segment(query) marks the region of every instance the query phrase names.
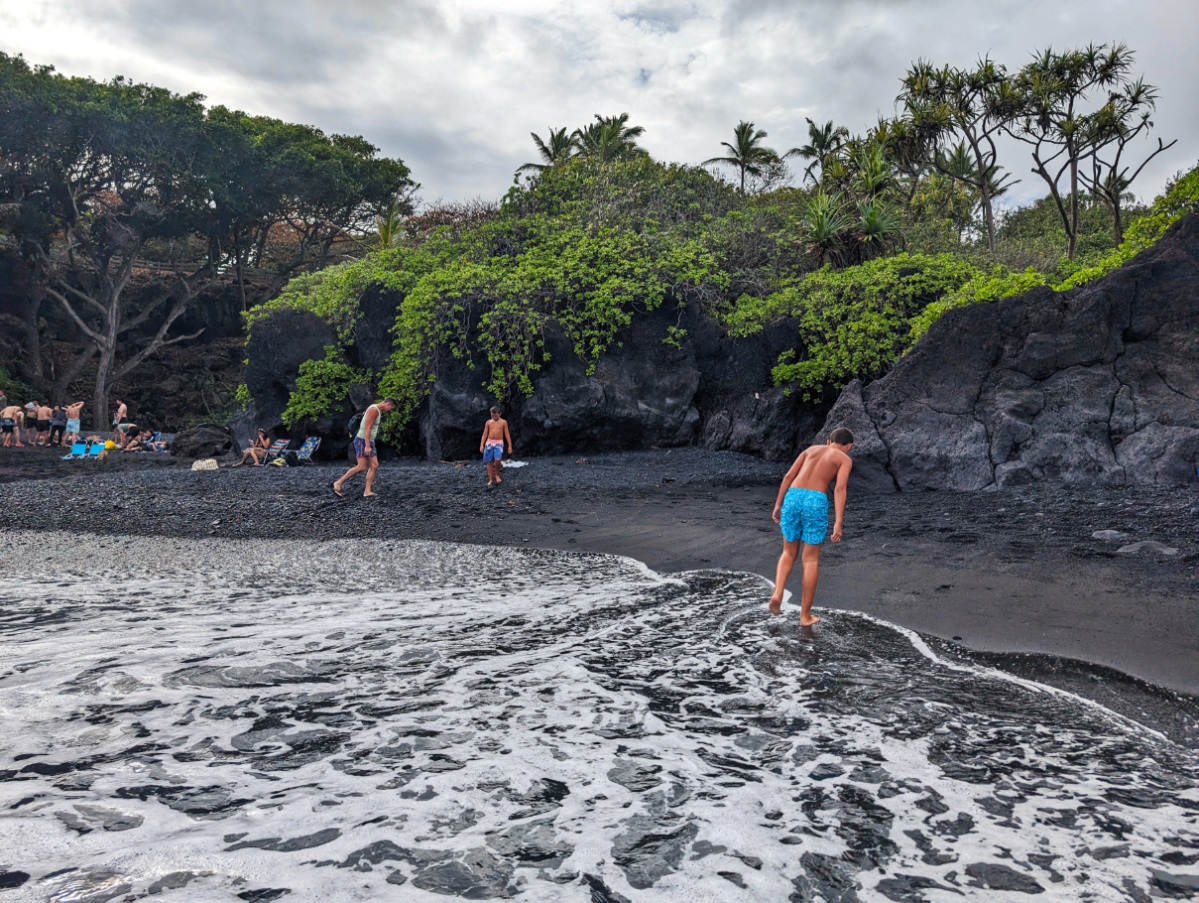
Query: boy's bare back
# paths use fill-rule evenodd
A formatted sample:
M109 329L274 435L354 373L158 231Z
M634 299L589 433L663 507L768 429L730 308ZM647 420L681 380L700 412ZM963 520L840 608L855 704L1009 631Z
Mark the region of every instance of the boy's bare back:
M829 484L844 470L847 477L853 462L846 453L830 445L808 447L798 458L799 470L791 484L792 488L806 489L827 493Z

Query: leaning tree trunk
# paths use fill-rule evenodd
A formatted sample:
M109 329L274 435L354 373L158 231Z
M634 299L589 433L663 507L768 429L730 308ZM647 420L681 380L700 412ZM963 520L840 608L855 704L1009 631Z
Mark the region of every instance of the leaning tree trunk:
M109 389L108 378L111 371L115 353L114 343L101 348L98 362L93 394L94 416L94 428L98 431L104 431L110 426L111 422L108 417L108 401Z
M39 319L41 305L44 298L40 291L32 288L24 316L26 336L25 344L27 352L28 372L35 390L40 393L44 387L44 370L41 349Z

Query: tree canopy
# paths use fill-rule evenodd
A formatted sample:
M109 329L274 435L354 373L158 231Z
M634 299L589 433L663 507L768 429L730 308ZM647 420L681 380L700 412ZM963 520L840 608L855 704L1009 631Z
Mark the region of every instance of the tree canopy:
M30 66L23 58L0 53L0 208L4 213L4 253L29 287L33 321L43 300L57 304L83 336L78 354L51 390L60 396L86 365L95 366L93 417L105 423L108 386L164 346L185 337L172 335L172 326L211 281L234 273L247 307L245 270L258 270L258 297L275 293L294 273L331 262L335 244L360 233L379 211L405 203L414 186L402 161L378 157L377 149L360 137L324 134L321 130L217 107L206 109L200 94L185 95L118 77L107 83L61 76L48 66Z

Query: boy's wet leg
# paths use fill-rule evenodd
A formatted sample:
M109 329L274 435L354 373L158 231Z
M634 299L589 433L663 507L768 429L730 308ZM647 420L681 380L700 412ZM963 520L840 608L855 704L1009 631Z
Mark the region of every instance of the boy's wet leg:
M803 543L802 548L802 587L800 621L801 626L808 626L819 622L820 618L811 615L811 609L817 586L821 545Z
M799 553L800 541L784 541L783 550L778 561L775 587L768 607L770 612L775 615L781 614L781 609L786 583L791 573Z

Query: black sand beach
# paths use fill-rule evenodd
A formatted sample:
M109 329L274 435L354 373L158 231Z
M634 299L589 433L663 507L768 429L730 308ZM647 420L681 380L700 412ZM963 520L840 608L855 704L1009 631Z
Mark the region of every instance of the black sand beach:
M843 544L825 546L817 605L865 612L944 641L941 652L966 651L1007 670L1083 693L1181 737L1193 735L1199 682L1199 488L1036 486L993 492L867 496L851 492ZM185 537L333 539L354 538L426 539L609 553L633 557L660 572L721 568L772 576L780 542L770 512L783 468L745 456L685 449L572 458L534 458L525 469L507 470L504 486L488 491L481 463L384 462L375 499L335 498L329 486L342 467L245 468L193 473L170 456L118 457L106 462L60 462L43 449L5 452L1 466L4 529ZM1117 551L1140 541L1158 542L1174 550ZM1092 537L1104 529L1127 535L1114 541Z

